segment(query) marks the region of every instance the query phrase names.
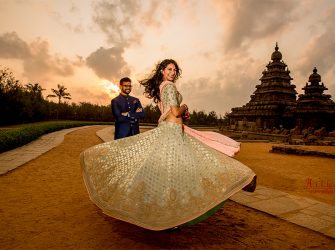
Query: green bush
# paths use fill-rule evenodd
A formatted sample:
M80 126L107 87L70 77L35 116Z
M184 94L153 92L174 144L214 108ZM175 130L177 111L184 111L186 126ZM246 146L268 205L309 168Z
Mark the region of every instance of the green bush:
M93 122L71 121L56 121L52 122L48 122L44 122L28 124L19 127L2 130L0 130L0 153L22 146L36 139L45 134L64 129L75 127L91 125L109 125L113 123L107 122Z

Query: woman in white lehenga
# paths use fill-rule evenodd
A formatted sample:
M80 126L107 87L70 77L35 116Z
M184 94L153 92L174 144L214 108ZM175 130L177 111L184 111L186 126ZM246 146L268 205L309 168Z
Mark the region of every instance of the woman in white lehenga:
M238 161L230 157L239 151L239 143L218 133L210 132L200 132L183 125L183 115L188 115L186 104L181 105L182 97L174 83L180 75L180 69L175 61L171 59L167 59L159 63L149 78L140 82L145 88L146 96L153 99L159 105L162 115L159 120L158 127L138 135L104 143L94 146L81 153L81 164L85 183L91 200L109 216L152 230L162 230L176 227L197 219L220 207L226 199L243 188L252 184L252 189L255 189L255 175L253 171Z

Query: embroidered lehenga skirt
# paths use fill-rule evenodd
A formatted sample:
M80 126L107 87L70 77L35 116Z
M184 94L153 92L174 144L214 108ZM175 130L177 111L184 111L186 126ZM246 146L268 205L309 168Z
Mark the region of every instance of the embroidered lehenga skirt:
M178 226L191 221L209 211L220 204L249 183L255 175L253 171L238 161L207 146L197 139L185 133L181 125L170 122L161 122L156 128L134 136L99 144L84 151L81 155L81 164L85 183L92 201L108 215L115 218L152 230L162 230Z

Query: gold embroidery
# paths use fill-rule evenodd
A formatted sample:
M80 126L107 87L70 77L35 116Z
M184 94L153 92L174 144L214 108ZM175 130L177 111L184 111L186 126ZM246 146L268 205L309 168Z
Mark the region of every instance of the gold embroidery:
M169 196L171 201L176 201L177 195L175 190L173 189L170 190L170 195Z
M100 144L86 150L81 156L81 160L85 182L91 198L105 213L113 217L153 230L160 230L176 226L187 222L201 215L228 198L251 181L254 174L249 168L232 158L220 153L188 135L183 133L181 127L174 123L168 122L161 122L158 127L144 133L123 139Z

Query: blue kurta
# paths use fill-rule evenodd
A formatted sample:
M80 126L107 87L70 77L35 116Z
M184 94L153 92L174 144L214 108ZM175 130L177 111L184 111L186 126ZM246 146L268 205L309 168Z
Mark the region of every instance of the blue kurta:
M139 133L139 119L144 118L145 114L143 110L140 112L135 112L139 108L143 109L139 99L128 95L124 95L120 94L120 95L113 99L112 98L111 104L113 116L115 117L115 130L114 139L118 139L134 135ZM128 116L124 116L120 114L125 112L128 112Z

